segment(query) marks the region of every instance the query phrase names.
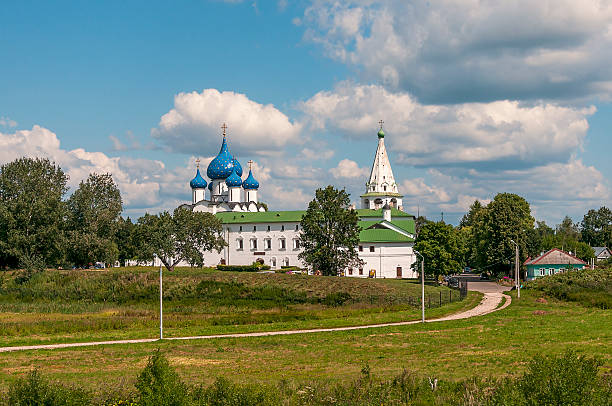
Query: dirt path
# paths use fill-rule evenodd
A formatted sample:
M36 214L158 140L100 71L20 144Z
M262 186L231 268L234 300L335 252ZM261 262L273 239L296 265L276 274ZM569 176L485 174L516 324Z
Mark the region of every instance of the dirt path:
M436 322L462 319L484 315L507 307L511 302L511 297L502 293L505 288L491 282L484 282L472 277L465 277L469 282L469 290L478 291L484 294L483 298L479 304L472 309L440 318L428 320L425 322ZM387 323L358 326L293 330L227 334L197 336L164 338L164 340L190 340L224 338L261 337L283 335L303 334L342 331L408 325L421 323L420 319L412 321ZM0 352L6 352L30 350L51 349L118 344L147 343L159 341L158 337L148 339L141 339L106 341L53 344L24 346L0 347ZM498 307L505 296L506 300L502 306Z

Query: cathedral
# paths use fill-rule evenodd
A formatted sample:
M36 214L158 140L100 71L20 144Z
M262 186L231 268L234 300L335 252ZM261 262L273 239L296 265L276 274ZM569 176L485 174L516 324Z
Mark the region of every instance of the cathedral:
M195 211L212 213L223 222L223 236L228 244L219 254L215 251L205 253L205 263L212 266L218 264L247 265L257 261L266 263L273 269L292 266L306 267L298 257L301 251L300 236L300 221L306 211L268 211L266 205L258 201L258 190L260 186L253 173L252 161L248 162L250 171L244 180L242 166L229 150L226 131L227 127L224 123L222 144L219 153L209 164L206 171L208 181L202 177L198 160L195 178L191 179L192 203L180 206ZM381 124L377 135L378 143L369 179L361 196L361 208L356 209L359 217L360 243L356 248L363 265L357 268L349 268L343 271L344 276L383 278L415 278L418 274L410 268L416 260L413 250L415 235L415 217L403 211L402 198L394 178L384 142L385 135Z

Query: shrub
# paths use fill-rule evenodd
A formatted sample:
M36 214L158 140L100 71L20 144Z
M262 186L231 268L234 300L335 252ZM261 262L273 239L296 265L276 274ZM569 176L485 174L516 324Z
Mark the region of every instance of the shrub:
M196 388L193 392L193 397L197 404L215 406L226 406L275 405L281 404L276 393L271 387L248 385L241 385L235 384L224 378L218 378L212 385L206 388L202 387Z
M149 359L147 364L144 369L138 377L136 385L139 395L139 406L181 406L190 404L188 394L187 388L178 375L169 364L167 360L158 349Z
M51 384L35 369L25 377L17 380L10 386L7 399L7 404L13 406L79 406L91 404L89 393L77 388L68 388L58 384Z
M517 380L506 379L499 387L492 399L492 404L515 405L603 405L612 403L612 395L611 388L597 374L598 369L603 363L599 359L576 355L573 351L569 350L559 357L551 357L537 356L532 359L526 373Z
M267 265L255 264L249 265L217 265L217 270L221 271L244 272L257 272L263 270L269 270L271 266Z
M352 298L350 294L346 292L336 292L329 294L324 298L320 301L324 304L328 306L333 306L335 307L343 305L344 303Z

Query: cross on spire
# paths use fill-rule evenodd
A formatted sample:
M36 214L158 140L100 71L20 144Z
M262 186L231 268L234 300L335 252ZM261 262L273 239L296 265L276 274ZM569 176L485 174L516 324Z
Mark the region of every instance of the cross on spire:
M227 127L226 123L223 123L221 127L223 131L223 135L225 138L226 134L226 131Z
M252 170L252 166L254 162L251 160L250 160L247 162L249 166L249 170Z
M200 166L200 159L198 159L200 158L196 159L196 162L195 160L198 170Z
M382 119L379 121L380 129L382 130L384 122Z

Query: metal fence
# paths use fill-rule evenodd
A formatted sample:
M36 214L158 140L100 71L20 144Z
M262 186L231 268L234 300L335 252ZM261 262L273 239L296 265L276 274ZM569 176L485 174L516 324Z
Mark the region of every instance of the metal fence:
M441 290L437 293L425 295L425 308L433 308L440 307L444 305L463 300L467 295L467 281L461 281L458 288L453 288L445 292ZM365 296L351 298L349 302L358 303L366 303L386 306L399 305L403 305L407 304L414 307L421 307L421 296L377 296L371 295L363 297Z

